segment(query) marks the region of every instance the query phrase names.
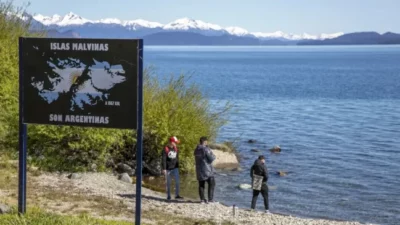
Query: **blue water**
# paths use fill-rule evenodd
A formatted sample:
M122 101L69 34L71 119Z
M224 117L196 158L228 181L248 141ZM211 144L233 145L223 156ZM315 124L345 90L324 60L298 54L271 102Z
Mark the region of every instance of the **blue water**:
M251 191L238 190L235 186L241 183L250 183L249 168L259 153L250 152L251 148L259 148L267 158L267 162L270 173L269 185L277 188L270 191L270 211L306 217L326 218L385 224L400 224L400 51L400 46L362 46L302 47L292 46L290 47L145 47L145 66L154 65L160 77L166 77L170 74L192 73L190 81L199 84L216 108L227 101L233 102L235 111L230 116L230 123L222 128L218 137L219 141L234 140L238 143L243 171L239 172L227 172L227 176L217 176L216 199L230 205L235 204L243 208L250 208ZM271 154L266 150L274 145L280 145L284 151L280 154ZM281 170L292 172L285 177L274 176L274 172ZM248 139L257 139L257 144L247 144ZM257 208L262 209L262 200L260 195Z

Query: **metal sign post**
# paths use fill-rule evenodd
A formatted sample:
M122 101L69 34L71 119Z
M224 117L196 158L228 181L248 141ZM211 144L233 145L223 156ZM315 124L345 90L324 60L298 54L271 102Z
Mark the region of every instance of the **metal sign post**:
M22 49L20 46L19 51L19 109L19 165L18 200L18 212L23 215L26 211L26 182L27 178L26 174L27 156L27 125L23 123L24 119L24 91L23 80L24 82L23 75L23 65L22 67L23 58ZM21 46L22 40L23 39L19 39L19 45Z
M137 122L138 120L137 133L137 143L136 148L137 146L136 159L137 163L136 170L137 175L136 180L136 201L135 220L135 224L141 224L141 202L142 180L142 169L143 151L142 147L143 139L143 40L139 40L139 60L138 64L139 68L138 81L138 117Z

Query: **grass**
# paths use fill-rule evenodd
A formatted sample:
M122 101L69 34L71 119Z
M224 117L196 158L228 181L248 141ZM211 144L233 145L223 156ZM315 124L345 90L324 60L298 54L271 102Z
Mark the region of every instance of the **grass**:
M26 214L19 216L16 210L9 214L0 215L0 224L5 225L78 225L132 225L132 222L100 219L92 217L86 212L81 213L78 215L60 215L55 213L45 212L44 210L37 208L29 208ZM156 210L144 211L142 214L142 221L147 220L152 220L151 224L164 225L172 224L189 225L215 225L219 224L226 225L231 225L231 222L225 222L219 223L209 220L193 219L169 214ZM132 213L132 221L134 220L134 216Z
M0 157L0 172L1 170L0 177L0 189L4 190L8 190L17 188L18 184L18 179L17 175L18 167L18 161L13 161L8 159L10 158L7 157Z
M40 209L36 208L31 208L33 209L29 209L25 215L19 216L15 210L10 214L0 215L0 224L5 225L28 225L26 224L33 225L83 225L81 224L90 225L132 225L133 223L122 221L115 221L99 219L94 218L85 213L83 213L77 216L64 215L60 215L53 213L46 212Z

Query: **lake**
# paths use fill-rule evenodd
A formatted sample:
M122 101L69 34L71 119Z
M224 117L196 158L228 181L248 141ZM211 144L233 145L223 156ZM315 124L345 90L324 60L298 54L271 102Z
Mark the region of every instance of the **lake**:
M238 145L243 171L218 174L216 178L216 200L229 205L235 204L242 208L250 208L251 191L239 190L236 186L242 183L250 183L249 170L259 153L250 152L254 148L260 149L266 157L270 176L269 185L276 187L270 191L270 211L304 217L326 218L385 224L398 224L400 217L400 46L315 46L236 47L147 46L144 53L145 66L154 65L159 78L167 77L171 74L188 73L192 75L190 81L197 83L216 108L228 101L234 104L234 111L229 118L231 122L222 128L218 137L218 141L235 141ZM271 154L267 149L275 145L280 145L283 149L281 154ZM279 170L291 172L286 176L281 177L274 175ZM260 195L257 207L262 210L262 199ZM256 139L258 143L252 144L246 143L250 139ZM195 182L193 192L197 194L197 186Z

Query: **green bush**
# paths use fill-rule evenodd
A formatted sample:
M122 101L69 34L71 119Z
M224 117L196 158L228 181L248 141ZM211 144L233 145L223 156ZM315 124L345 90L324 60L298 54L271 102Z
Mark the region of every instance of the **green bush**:
M160 158L160 151L167 141L169 136L176 135L182 142L180 149L181 166L183 172L193 170L193 151L200 136L206 135L211 137L215 137L220 127L226 122L222 117L230 108L228 104L222 111L212 112L209 102L196 85L187 85L187 78L183 74L177 78L171 78L165 84L161 84L151 69L145 69L144 76L144 162L150 162ZM31 162L43 169L62 171L85 171L89 169L95 164L97 170L104 171L106 160L111 159L117 162L123 162L127 160L134 160L135 154L136 132L127 130L88 128L61 126L28 125L28 154L32 158ZM0 122L0 151L16 152L18 144L18 36L41 36L46 35L45 31L32 33L29 32L29 21L23 22L16 17L12 18L6 17L8 11L17 14L23 13L22 9L13 7L10 2L0 4L0 62Z
M0 78L0 143L4 145L5 142L10 143L14 140L14 144L16 139L8 140L8 135L11 130L13 131L17 130L18 120L17 112L18 114L18 36L30 36L27 23L23 23L18 17L9 15L8 13L20 14L23 12L20 8L16 8L9 2L4 3L0 1Z
M144 98L144 122L146 134L152 139L151 154L160 154L161 147L167 143L168 137L172 135L177 136L181 143L179 146L180 152L181 165L183 171L190 171L193 167L194 160L193 153L195 147L198 143L200 137L205 135L210 137L211 139L215 138L220 127L226 123L223 116L230 108L229 104L221 111L212 113L210 104L196 84L188 85L188 79L184 74L175 79L172 77L166 82L161 83L153 74L151 69L146 71Z

